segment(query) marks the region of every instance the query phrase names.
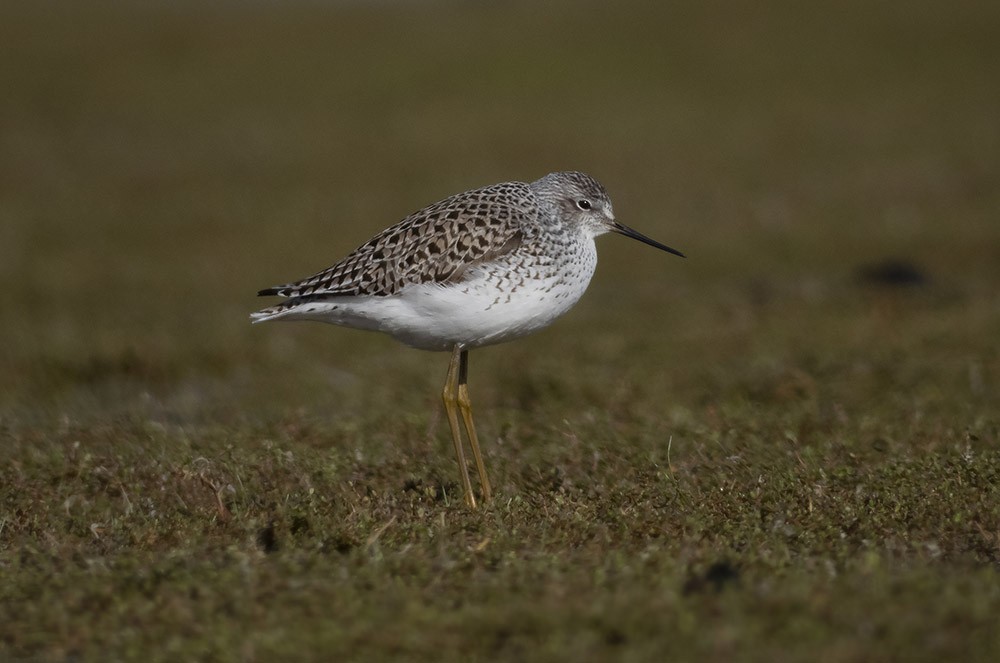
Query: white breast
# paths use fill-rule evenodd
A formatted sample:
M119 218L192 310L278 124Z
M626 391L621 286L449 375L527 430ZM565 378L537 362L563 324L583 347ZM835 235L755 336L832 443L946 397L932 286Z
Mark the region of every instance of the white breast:
M586 289L596 267L596 248L591 237L559 247L560 251L542 253L538 255L516 252L497 261L469 268L460 283L411 285L389 297L366 296L337 298L308 305L287 318L310 319L357 328L381 331L408 345L425 350L450 350L456 345L471 348L508 341L543 328L574 306Z

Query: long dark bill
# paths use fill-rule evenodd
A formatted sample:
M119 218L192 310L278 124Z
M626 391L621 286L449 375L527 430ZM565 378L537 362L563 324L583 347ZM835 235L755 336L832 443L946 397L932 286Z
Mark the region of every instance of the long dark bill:
M612 230L617 233L637 240L651 246L675 255L681 257L686 257L684 254L677 250L660 243L616 221L612 223Z

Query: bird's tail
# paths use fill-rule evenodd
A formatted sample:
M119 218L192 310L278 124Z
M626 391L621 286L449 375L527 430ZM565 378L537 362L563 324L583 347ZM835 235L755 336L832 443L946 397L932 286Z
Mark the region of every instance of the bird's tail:
M279 319L292 311L292 307L287 306L283 303L263 309L257 311L250 314L251 323L254 324Z
M270 307L251 313L250 317L253 324L274 320L315 320L330 322L339 317L343 311L342 305L344 298L326 293L316 293L307 295L294 296ZM264 294L273 294L269 292Z

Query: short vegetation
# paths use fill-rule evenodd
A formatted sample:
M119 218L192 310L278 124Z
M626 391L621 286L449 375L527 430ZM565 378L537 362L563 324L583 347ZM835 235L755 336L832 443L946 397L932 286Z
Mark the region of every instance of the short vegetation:
M339 660L770 661L997 660L1000 654L1000 133L998 4L984 1L805 4L771 0L744 6L716 3L433 3L72 3L4 8L0 28L0 659L35 661L335 661ZM439 396L448 356L410 350L374 334L309 324L249 326L257 289L317 271L413 210L456 190L568 168L590 171L609 188L620 220L688 254L684 261L615 236L599 239L601 262L590 290L576 310L536 337L472 353L470 387L496 499L476 512L465 508Z

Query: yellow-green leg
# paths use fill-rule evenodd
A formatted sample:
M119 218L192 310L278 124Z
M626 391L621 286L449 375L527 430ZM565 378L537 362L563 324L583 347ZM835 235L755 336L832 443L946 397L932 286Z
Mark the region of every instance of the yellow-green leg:
M462 416L473 453L481 484L483 501L488 503L491 499L491 488L480 449L472 415L472 408L467 386L468 360L468 352L464 350L460 352L457 392L457 404Z
M463 353L460 347L456 346L453 351L449 366L442 397L452 435L463 488L465 502L471 508L476 508L476 501L472 489L465 458L463 446L459 430L457 417L459 390L457 385L459 374L459 367Z

